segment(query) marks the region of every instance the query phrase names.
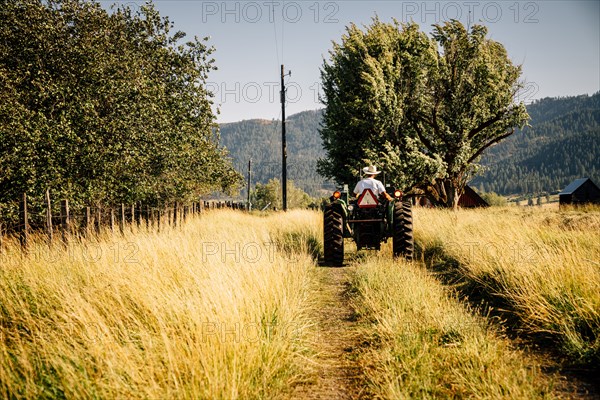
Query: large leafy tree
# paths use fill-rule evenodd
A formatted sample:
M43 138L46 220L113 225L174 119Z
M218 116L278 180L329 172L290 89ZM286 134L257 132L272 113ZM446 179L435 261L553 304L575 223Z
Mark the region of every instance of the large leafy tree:
M404 189L427 194L438 204L456 208L466 182L477 169L477 161L485 149L513 133L514 128L526 123L528 116L524 105L515 103L516 94L522 85L519 81L520 67L513 65L501 44L487 38L487 28L476 24L468 32L458 20L435 26L431 39L414 24L384 23L376 19L364 30L350 24L340 44L334 43L329 60L325 61L321 70L326 108L321 134L329 157L318 162L321 174L341 182L348 182L356 178L360 166L367 162L378 163L387 171L387 180Z
M212 190L228 190L234 188L241 178L233 169L224 149L219 147L210 93L204 89L209 71L214 70L213 49L197 37L183 44L184 33L172 31L173 24L148 4L135 13L126 8L105 11L98 3L73 0L19 0L4 3L0 13L0 204L17 199L19 194L25 192L40 200L47 187L57 196L69 198L75 205L94 202L107 205L133 201L159 202L190 199Z

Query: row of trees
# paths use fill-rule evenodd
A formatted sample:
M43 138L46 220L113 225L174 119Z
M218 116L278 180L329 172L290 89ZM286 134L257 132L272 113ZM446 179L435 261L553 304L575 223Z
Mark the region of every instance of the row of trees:
M230 191L236 188L242 177L233 169L225 150L219 147L211 96L204 88L210 70L215 69L211 46L197 38L183 43L185 33L173 31L173 24L148 4L135 13L127 8L103 9L98 3L78 0L17 0L2 3L0 13L0 204L7 205L23 192L40 201L49 187L55 197L68 198L74 206L85 204L156 203L191 200L201 194L216 190Z
M282 209L282 194L281 181L276 178L272 178L266 183L257 183L255 189L251 193L251 198L252 208L256 210L269 209ZM287 205L289 209L297 208L318 207L318 201L312 198L300 188L296 187L293 181L289 180L287 184Z
M397 186L426 193L438 204L455 207L466 183L477 169L477 163L485 149L507 137L527 122L528 115L524 104L514 101L523 85L519 80L522 69L511 62L503 46L487 37L487 28L475 24L468 30L457 20L434 26L431 38L415 24L384 23L376 19L364 31L352 23L339 43L335 43L321 71L326 109L321 134L328 157L319 161L319 172L341 183L355 181L360 167L372 162L387 171L387 178Z

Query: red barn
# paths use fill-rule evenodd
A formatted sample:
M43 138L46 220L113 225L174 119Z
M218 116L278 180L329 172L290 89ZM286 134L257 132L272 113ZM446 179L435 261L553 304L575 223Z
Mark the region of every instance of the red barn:
M459 207L466 208L489 207L489 204L473 189L467 185L462 196L460 197L459 202Z
M480 196L469 186L465 186L463 195L459 198L459 207L464 208L489 207L489 204ZM433 207L433 203L426 197L424 196L417 199L417 204L424 207Z

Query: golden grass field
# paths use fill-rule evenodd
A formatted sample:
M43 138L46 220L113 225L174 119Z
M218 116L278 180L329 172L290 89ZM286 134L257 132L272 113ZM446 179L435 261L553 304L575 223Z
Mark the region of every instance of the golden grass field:
M346 285L345 307L355 309L359 335L342 362L361 371L349 398L442 398L519 399L564 397L556 376L543 371L540 361L504 335L501 322L475 311L439 274L455 276L461 287L480 291L488 300L498 299L515 318L518 330L551 339L569 362L597 366L600 323L600 210L557 210L509 207L454 212L416 208L413 216L420 261L392 260L389 241L380 252L355 253L347 246L349 264L341 270L318 267L316 258L322 251L322 213L309 211L263 214L216 210L192 218L182 226L155 231L135 227L123 235L104 232L99 237L48 246L43 236L34 241L27 254L22 254L15 241L5 238L0 256L0 398L91 399L244 399L311 398L311 387L319 382L319 354L325 352L323 344L335 331L319 334L323 298L325 276L335 270L338 284Z
M202 399L269 398L282 396L298 380L302 379L307 350L305 334L311 322L307 318L313 286L314 261L307 246L314 246L320 236L318 214L300 211L266 216L254 216L232 211L215 211L186 223L183 227L158 233L141 230L116 236L107 233L92 241L71 241L66 249L59 246L50 250L43 240L33 245L27 256L21 256L17 248L5 245L0 272L0 398Z
M456 212L438 210L416 209L415 237L425 254L430 254L429 263L460 278L463 282L500 301L519 321L519 329L556 342L560 352L573 363L600 364L600 208L553 210L530 207L522 208L510 207L479 210L464 210Z
M367 321L363 334L370 345L361 356L370 397L384 399L459 399L468 398L491 399L529 399L554 398L553 391L556 380L541 373L540 365L521 351L515 349L486 318L476 316L445 287L420 263L392 262L389 257L367 256L357 267L352 286L356 289L356 307L363 320Z

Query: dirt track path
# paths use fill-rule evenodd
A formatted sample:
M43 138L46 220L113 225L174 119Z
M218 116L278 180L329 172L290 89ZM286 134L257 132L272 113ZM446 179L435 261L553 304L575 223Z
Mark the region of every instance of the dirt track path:
M357 350L360 343L360 337L357 330L358 326L346 292L351 267L337 268L322 267L320 271L320 289L318 301L318 316L314 316L318 322L317 337L315 337L315 346L317 350L316 381L296 388L292 395L293 399L359 399L363 395L364 385L361 380L361 371L357 361Z
M360 348L363 344L363 336L348 294L350 276L355 266L340 268L320 267L318 271L319 277L319 291L315 298L317 305L313 321L317 322L313 348L318 352L313 372L314 380L296 387L290 395L290 399L365 399L369 397L361 366L358 361ZM582 382L570 373L558 380L554 393L558 398L581 399L596 399L598 392L591 384ZM560 367L552 363L541 354L514 340L515 347L524 349L530 357L534 357L545 372L552 374L559 371Z

